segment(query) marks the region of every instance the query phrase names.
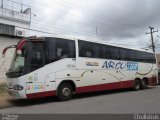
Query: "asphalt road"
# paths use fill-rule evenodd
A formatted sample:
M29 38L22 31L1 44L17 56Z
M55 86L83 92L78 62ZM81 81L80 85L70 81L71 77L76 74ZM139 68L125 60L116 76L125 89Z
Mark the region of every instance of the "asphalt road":
M15 106L8 108L2 109L1 108L0 113L29 114L38 114L42 113L53 114L73 114L103 114L108 114L113 113L111 114L136 113L152 113L157 114L155 113L160 113L160 86L155 86L157 87L150 87L149 89L137 91L133 91L129 89L125 90L107 91L77 95L71 100L69 101L61 102L57 101L55 97L50 97L41 99L33 100L15 100L9 101Z

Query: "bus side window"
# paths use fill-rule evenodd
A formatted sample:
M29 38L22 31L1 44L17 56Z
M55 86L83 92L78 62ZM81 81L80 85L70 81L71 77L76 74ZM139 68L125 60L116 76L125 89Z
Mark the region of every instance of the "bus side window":
M92 52L90 51L85 51L85 55L83 56L88 57L92 57Z
M61 57L62 55L61 54L63 49L61 48L57 48L56 52L57 50L56 55L57 57Z
M64 39L58 38L47 38L46 45L47 46L46 49L46 64L48 64L64 58L74 58L76 57L75 42L76 41Z
M102 47L103 58L106 59L112 59L112 56L111 47L107 45L105 46L104 44Z
M102 56L102 45L100 44L93 44L93 58L102 58L103 54Z
M61 54L61 58L68 58L69 56L69 52L68 51L64 49L65 50L62 50Z
M75 58L75 42L70 40L61 39L57 39L56 42L56 53L57 61L58 59L67 58Z
M122 48L120 48L120 60L126 60L127 58L127 56L126 49Z
M72 58L76 58L76 54L75 45L75 41L68 41L68 46L69 48L67 52L70 54L68 54L69 56L68 57Z
M93 57L93 55L92 50L91 50L87 48L83 47L82 49L84 49L80 52L80 56L83 57Z
M94 58L94 54L95 56L93 49L93 44L91 42L87 42L79 40L79 56L82 57L87 57Z
M43 60L42 53L41 51L33 51L31 60L31 64L37 64L38 63L39 64L43 64Z

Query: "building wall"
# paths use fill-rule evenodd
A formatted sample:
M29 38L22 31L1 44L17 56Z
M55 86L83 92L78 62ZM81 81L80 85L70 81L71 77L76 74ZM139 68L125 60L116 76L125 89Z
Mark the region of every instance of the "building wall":
M23 37L28 36L29 32L30 31L26 29L29 29L31 21L31 8L29 6L25 6L24 4L17 3L13 1L7 1L5 0L5 2L3 1L1 2L4 2L3 7L0 7L0 34L10 35L15 36ZM22 9L19 11L16 10L20 7ZM9 2L7 6L4 4L7 2ZM14 8L15 5L17 9ZM8 6L13 6L11 7Z
M17 44L20 39L21 38L12 37L8 36L4 36L0 35L0 81L4 81L6 77L5 74L8 69L10 65L11 59L12 61L12 57L14 53L14 50L16 49L11 49L7 51L5 58L5 62L3 66L2 63L2 52L4 48L8 46Z

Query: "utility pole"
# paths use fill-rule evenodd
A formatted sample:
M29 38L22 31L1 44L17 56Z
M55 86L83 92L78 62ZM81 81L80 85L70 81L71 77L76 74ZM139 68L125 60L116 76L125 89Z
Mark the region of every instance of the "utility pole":
M150 32L145 34L151 34L151 44L153 52L155 53L155 45L153 35L153 33L158 32L158 30L154 31L154 27L150 27L149 25Z
M1 0L1 6L3 9L3 0Z

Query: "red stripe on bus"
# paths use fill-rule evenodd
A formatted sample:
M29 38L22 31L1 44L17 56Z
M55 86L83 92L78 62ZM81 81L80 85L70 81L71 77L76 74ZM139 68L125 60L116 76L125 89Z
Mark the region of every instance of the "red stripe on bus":
M119 89L126 88L130 88L134 87L134 80L127 80L129 81L124 81L112 83L102 84L89 86L79 87L76 88L76 93L80 93L91 92L97 91L110 90ZM28 99L38 98L50 96L56 96L56 91L47 91L45 92L36 93L28 94L26 95ZM152 78L148 78L148 84L151 85L156 85L157 81L156 77L150 77Z
M97 91L108 90L120 89L125 88L130 88L134 87L134 80L126 80L128 81L124 81L112 83L103 84L88 86L80 87L76 88L76 93L80 93L91 92ZM148 78L148 85L151 85L152 86L157 84L157 80L156 77L150 77L152 78Z
M154 77L148 78L148 85L149 85L153 86L157 84L157 77L156 77L152 76Z
M42 92L36 93L26 94L27 98L29 99L38 98L51 96L55 96L56 95L56 91L45 91L47 92Z
M134 83L134 81L132 80L128 80L130 81L125 81L113 83L102 84L98 85L89 86L79 87L76 89L76 93L80 93L91 92L97 91L108 90L118 89L125 88L129 88L133 87Z

